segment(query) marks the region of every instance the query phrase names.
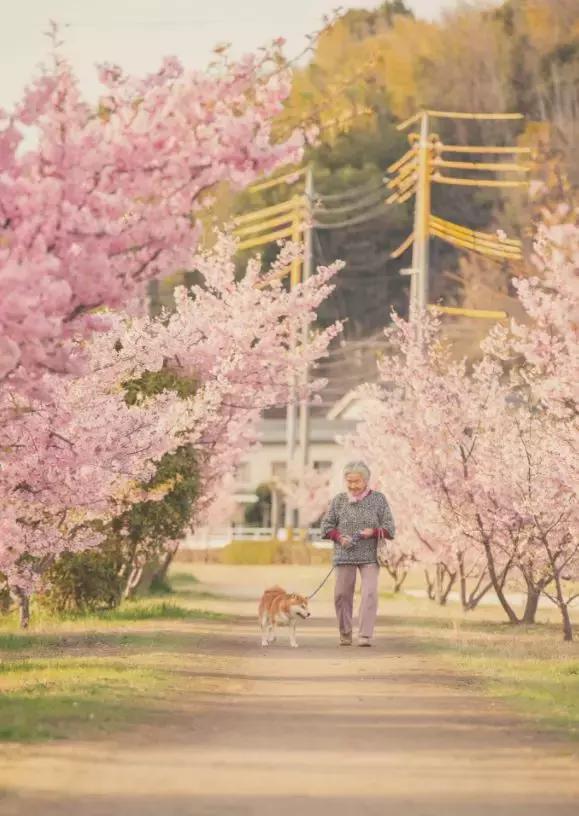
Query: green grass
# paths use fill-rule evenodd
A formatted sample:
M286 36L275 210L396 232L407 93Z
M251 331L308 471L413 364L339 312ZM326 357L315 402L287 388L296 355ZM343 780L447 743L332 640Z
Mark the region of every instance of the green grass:
M435 655L457 670L473 679L486 694L504 701L514 710L530 718L537 725L559 731L579 740L579 642L563 643L559 623L549 621L530 626L513 626L501 621L499 610L479 609L474 613L462 614L456 606L443 610L413 598L407 600L392 601L391 606L397 605L396 614L388 616L392 625L412 632L412 639L421 650ZM387 605L383 611L388 615Z
M189 620L212 619L222 619L227 616L219 613L189 608L185 606L170 602L153 601L149 599L139 599L138 601L128 602L117 609L105 611L92 616L96 619L104 621L129 621L152 620Z
M99 623L133 622L151 620L181 620L224 619L228 616L218 613L196 608L190 605L191 601L213 596L209 593L194 592L188 593L183 592L173 595L171 601L163 600L157 597L146 597L124 602L119 608L83 614L64 614L60 615L46 611L43 607L33 606L32 613L32 620L34 625L40 625L63 622L86 624ZM3 631L9 631L17 628L17 617L15 613L0 617L0 638Z
M503 699L512 707L520 712L530 716L537 722L545 726L565 731L575 739L579 739L579 653L576 646L561 643L559 630L548 627L530 627L515 634L511 629L497 633L491 631L476 638L461 636L450 648L449 655L461 670L477 677L489 695Z
M25 632L18 630L15 614L0 618L0 741L28 742L102 735L153 719L162 714L172 693L190 688L191 655L199 652L200 634L186 625L197 621L226 619L224 615L198 609L195 605L195 580L188 576L178 581L170 600L154 597L125 602L118 609L80 616L54 616L41 609L34 608L32 629Z
M473 671L484 678L487 688L492 695L508 700L511 705L524 712L531 715L547 725L567 730L575 739L579 739L579 661L556 663L541 660L528 663L506 660L490 662L487 658L474 655L464 659L464 667L469 671Z
M163 673L142 666L124 665L111 660L83 658L75 660L66 657L29 660L24 658L3 662L0 666L0 740L25 742L64 738L69 736L105 734L133 723L150 719L159 709L154 698L167 685Z
M190 589L200 583L196 576L187 570L183 565L179 564L177 569L174 567L171 573L169 585L173 591L186 590Z
M532 626L514 626L506 622L504 614L498 605L482 605L472 612L464 613L458 603L450 601L446 607L441 607L425 598L403 594L406 588L424 588L422 574L414 569L400 594L381 593L382 610L391 626L408 635L412 647L431 654L473 681L487 695L503 700L510 708L527 717L535 724L579 739L579 621L577 608L573 614L576 640L571 643L563 643L559 614L556 609L547 603L538 612L539 623Z
M0 617L0 740L22 742L98 736L164 716L173 701L189 697L199 686L206 658L200 621L227 619L224 615L199 609L204 599L214 601L220 597L206 589L183 564L172 572L169 593L124 603L119 609L83 616L56 617L34 608L32 630L20 632L15 616ZM579 738L579 643L563 643L555 611L547 610L541 614L544 622L533 627L513 627L503 623L501 609L486 607L464 615L455 603L443 609L423 599L385 592L382 596L382 611L394 634L402 637L409 651L423 651L473 681L484 693L500 699L538 724Z

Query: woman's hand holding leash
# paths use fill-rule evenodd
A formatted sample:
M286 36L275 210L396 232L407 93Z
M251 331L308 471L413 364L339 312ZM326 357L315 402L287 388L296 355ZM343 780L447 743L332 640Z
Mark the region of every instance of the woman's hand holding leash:
M372 528L366 528L361 531L355 533L353 537L350 539L351 543L356 544L363 540L369 539L375 537L376 531Z
M339 534L337 530L333 535L333 540L337 541L343 548L347 549L361 540L370 539L376 537L377 533L376 528L365 528L351 536L344 534Z

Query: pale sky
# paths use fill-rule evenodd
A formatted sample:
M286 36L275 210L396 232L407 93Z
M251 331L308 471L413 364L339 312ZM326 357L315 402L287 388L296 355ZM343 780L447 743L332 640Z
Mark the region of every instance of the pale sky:
M35 73L35 67L46 56L48 44L43 34L50 18L69 26L64 31L68 54L78 73L84 90L91 97L96 91L94 63L104 61L119 63L130 73L142 73L154 70L164 55L177 55L187 67L204 68L211 57L211 49L218 42L232 42L235 53L252 51L279 35L287 39L286 54L295 57L306 45L305 35L320 28L322 17L340 5L345 8L371 8L379 5L379 0L244 0L11 0L3 10L0 31L0 106L9 107L19 96L23 88ZM457 0L409 0L408 4L421 17L435 18L442 9L454 6Z

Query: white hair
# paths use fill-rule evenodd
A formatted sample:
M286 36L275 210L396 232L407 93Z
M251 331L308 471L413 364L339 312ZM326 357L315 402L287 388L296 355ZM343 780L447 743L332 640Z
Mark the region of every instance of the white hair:
M366 463L361 460L355 460L346 464L343 470L344 477L350 474L358 474L362 476L367 483L370 478L370 471Z

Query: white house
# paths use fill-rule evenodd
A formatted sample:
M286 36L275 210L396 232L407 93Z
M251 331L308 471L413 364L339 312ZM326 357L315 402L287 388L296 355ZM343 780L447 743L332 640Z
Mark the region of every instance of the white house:
M254 503L257 498L255 491L258 486L284 479L287 471L286 446L286 419L263 418L259 432L260 444L253 449L247 458L239 467L236 476L236 497L238 504L235 521L242 521L245 506ZM318 469L328 469L341 464L347 456L347 452L338 444L338 439L354 431L357 423L361 418L361 400L352 393L348 393L336 403L325 416L313 416L310 420L309 463Z

